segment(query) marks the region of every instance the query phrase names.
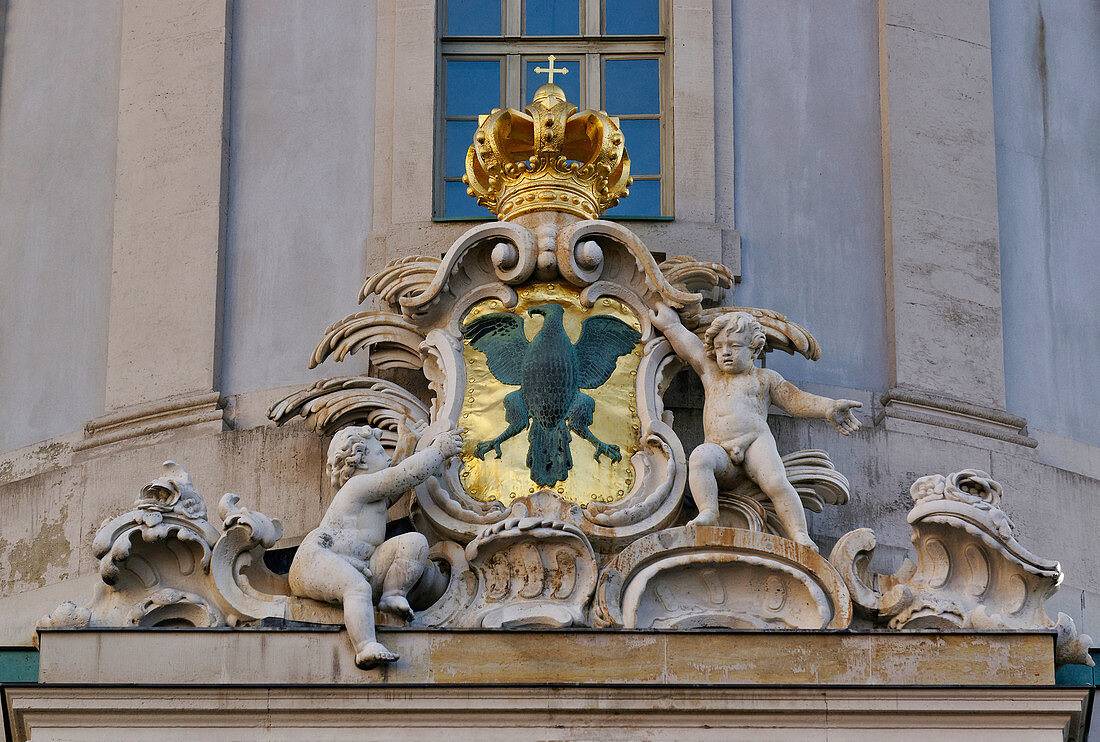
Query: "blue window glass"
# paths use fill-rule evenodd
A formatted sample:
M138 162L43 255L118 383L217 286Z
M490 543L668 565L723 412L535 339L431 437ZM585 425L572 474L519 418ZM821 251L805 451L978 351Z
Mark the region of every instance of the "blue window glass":
M655 35L660 33L659 22L658 0L605 0L604 12L605 34L610 35Z
M610 115L660 114L659 62L655 59L611 59L605 61L604 71L605 109Z
M490 220L495 220L495 216L490 211L479 205L475 199L467 194L467 187L463 182L452 181L444 183L444 207L446 216L456 218L470 218Z
M660 175L660 121L655 119L620 120L620 127L624 135L627 152L631 162L631 174L636 176L649 175Z
M566 95L567 100L580 108L584 108L580 93L582 70L579 60L561 59L555 59L554 69L565 68L569 71L566 75L554 74L554 84L561 88ZM523 92L524 105L530 101L534 93L541 85L546 84L548 77L546 73L534 73L535 68L549 68L549 61L544 57L540 58L527 58L526 65L526 88Z
M461 177L465 172L465 162L467 151L472 144L477 125L477 121L447 121L445 125L445 144L446 150L445 177Z
M446 65L446 116L474 116L488 113L491 109L500 107L501 93L500 73L501 65L500 60L447 60Z
M501 0L447 0L446 35L457 36L499 36L501 32Z
M525 7L525 35L534 36L545 36L578 35L580 31L580 7L579 0L526 0Z
M619 218L635 216L642 217L659 216L661 212L660 207L660 181L654 180L639 181L635 180L629 188L629 195L621 200L617 206L605 212L610 218Z

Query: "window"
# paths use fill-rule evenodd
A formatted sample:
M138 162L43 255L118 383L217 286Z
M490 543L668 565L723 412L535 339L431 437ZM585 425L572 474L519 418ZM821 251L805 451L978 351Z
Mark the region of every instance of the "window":
M538 87L548 80L534 69L549 67L548 55L555 55L554 68L569 70L553 79L579 109L594 108L618 117L625 136L633 180L629 196L606 214L614 218L672 216L671 138L668 94L670 70L666 48L666 13L661 0L440 0L441 50L438 74L441 93L437 117L435 218L484 219L492 215L468 196L461 178L465 171L465 158L477 126L477 116L503 106L522 110Z

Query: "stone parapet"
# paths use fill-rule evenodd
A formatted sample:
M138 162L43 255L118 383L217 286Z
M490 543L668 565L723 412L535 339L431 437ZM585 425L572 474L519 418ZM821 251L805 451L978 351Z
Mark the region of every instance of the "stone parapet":
M689 632L583 630L451 630L379 629L379 639L402 657L387 667L364 671L355 667L342 628L311 626L307 628L212 629L40 629L40 681L44 683L160 683L166 681L165 668L171 667L171 683L182 684L245 685L260 679L269 684L502 684L507 685L569 683L694 685L699 684L938 686L1048 686L1054 683L1054 632L950 632L752 631L704 630Z

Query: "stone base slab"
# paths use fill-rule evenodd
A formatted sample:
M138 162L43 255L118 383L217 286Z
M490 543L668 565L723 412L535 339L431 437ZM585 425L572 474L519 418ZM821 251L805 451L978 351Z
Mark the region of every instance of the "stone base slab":
M959 742L1061 742L1081 739L1087 688L884 688L879 686L835 688L635 685L575 686L216 686L91 686L40 685L4 688L5 708L15 742L119 742L189 740L248 742L374 740L512 742L519 740L572 740L682 742L690 740L771 742L843 740L847 742L926 742L931 739ZM171 665L163 665L164 681L172 677Z
M1054 633L785 631L781 632L715 631L676 632L575 630L379 630L380 641L401 655L399 662L366 672L355 667L350 643L344 631L332 626L302 629L49 629L40 631L40 681L44 683L303 684L538 684L571 683L688 685L692 684L945 686L1041 686L1054 684Z

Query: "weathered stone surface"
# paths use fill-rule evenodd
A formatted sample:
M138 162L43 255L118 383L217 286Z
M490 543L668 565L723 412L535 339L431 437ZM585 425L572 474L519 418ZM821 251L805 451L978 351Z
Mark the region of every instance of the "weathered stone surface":
M163 680L162 662L134 663L133 656L162 658L171 665L177 683L238 684L262 678L265 683L458 683L523 684L558 683L771 684L928 686L971 685L978 676L988 685L1029 686L1053 684L1053 633L1021 632L777 632L709 631L685 632L574 630L534 631L378 629L379 640L402 656L398 661L366 672L355 667L344 632L332 626L309 629L219 629L85 630L45 629L40 632L40 681L47 683L154 683ZM224 658L213 666L210 656Z

